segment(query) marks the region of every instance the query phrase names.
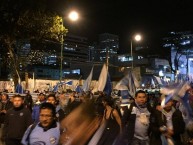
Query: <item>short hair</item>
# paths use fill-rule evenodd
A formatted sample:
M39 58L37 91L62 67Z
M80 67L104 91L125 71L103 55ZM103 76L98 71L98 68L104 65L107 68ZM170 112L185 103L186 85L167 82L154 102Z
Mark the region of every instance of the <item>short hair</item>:
M40 111L43 109L48 109L52 111L52 114L54 118L56 115L56 110L54 105L50 103L45 102L47 103L42 103L40 107Z
M106 102L108 105L112 107L114 103L114 102L111 97L106 97L106 96L102 98L102 101Z
M43 93L39 93L38 96L44 96L45 98L45 94Z
M55 94L50 94L47 96L47 100L49 97L53 97L56 101L57 100Z
M144 93L146 96L146 92L142 90L138 90L135 94L135 97L137 97L139 93Z
M2 93L1 96L6 96L6 99L9 99L9 95L6 93Z
M18 94L17 94L13 96L13 100L15 98L22 98L20 99L24 100L24 97Z

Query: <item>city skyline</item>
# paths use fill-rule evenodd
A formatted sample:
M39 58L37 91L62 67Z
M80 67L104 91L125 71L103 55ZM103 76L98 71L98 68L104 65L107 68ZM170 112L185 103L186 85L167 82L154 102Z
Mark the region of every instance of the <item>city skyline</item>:
M179 0L173 1L158 1L154 2L146 1L126 1L122 2L106 0L107 1L91 1L85 0L81 1L73 0L75 1L66 0L68 1L60 0L56 5L57 9L61 11L63 15L70 9L75 9L79 11L80 15L80 20L74 24L66 20L64 24L69 30L69 32L74 33L81 36L88 37L90 42L94 41L98 41L99 34L105 33L109 33L117 35L120 37L120 48L122 52L129 50L130 44L130 37L136 33L141 33L143 36L143 45L151 47L158 47L160 40L167 32L174 31L193 31L191 16L193 14L193 10L192 6L189 1L183 1Z

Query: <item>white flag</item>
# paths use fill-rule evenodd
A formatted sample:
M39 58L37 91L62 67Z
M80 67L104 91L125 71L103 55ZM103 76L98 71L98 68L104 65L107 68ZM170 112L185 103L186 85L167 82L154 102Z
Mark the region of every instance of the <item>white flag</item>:
M82 88L84 92L89 91L90 85L92 80L93 72L93 66L89 75L85 81L82 87Z
M106 64L104 64L99 77L98 84L98 91L103 91L105 87L107 79L108 70Z

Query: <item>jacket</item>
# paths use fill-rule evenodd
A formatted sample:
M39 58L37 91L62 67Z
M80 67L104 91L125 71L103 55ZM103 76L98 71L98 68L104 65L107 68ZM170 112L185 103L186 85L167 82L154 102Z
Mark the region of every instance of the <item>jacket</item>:
M22 139L22 137L24 133L28 126L32 124L31 112L26 108L23 106L19 107L21 108L13 108L7 111L6 115L5 116L5 123L3 131L3 137L9 139Z
M151 131L152 131L150 138L150 145L162 145L162 142L160 138L161 134L161 132L159 130L160 127L164 125L165 127L166 125L166 119L165 115L163 115L161 111L156 110L154 114L155 115L151 117L150 122ZM182 145L180 135L184 132L185 128L185 123L183 119L181 111L177 110L175 110L175 111L172 115L172 120L174 135L172 137L175 143L175 145Z

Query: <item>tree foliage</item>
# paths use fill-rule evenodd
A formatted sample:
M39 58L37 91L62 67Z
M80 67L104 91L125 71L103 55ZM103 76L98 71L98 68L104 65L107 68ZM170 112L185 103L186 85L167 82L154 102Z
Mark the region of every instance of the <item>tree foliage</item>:
M10 65L17 75L19 77L20 71L19 73L18 65L21 61L17 54L18 53L15 53L16 46L16 42L24 39L33 42L39 43L46 39L59 42L63 41L61 36L66 34L67 33L67 29L63 26L62 17L59 16L57 12L50 9L51 3L50 5L51 0L1 0L0 3L0 37L1 47L3 47L3 49L6 49L11 59L11 61L12 65ZM36 41L31 41L31 40L35 40Z

